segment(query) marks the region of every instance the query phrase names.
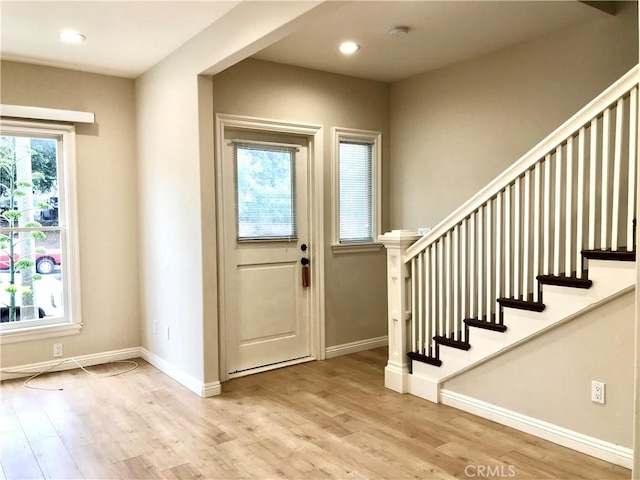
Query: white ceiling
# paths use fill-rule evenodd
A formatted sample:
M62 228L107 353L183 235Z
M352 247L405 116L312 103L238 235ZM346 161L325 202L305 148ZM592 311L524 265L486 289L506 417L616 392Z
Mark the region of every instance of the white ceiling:
M492 51L577 23L592 20L605 14L576 1L424 1L355 1L333 10L323 21L310 24L256 55L262 59L383 81L393 81ZM203 29L222 17L239 1L157 1L14 1L0 0L0 54L1 58L134 78L147 70ZM79 45L67 45L58 41L58 33L64 28L73 28L85 34L88 40ZM363 47L353 57L343 57L337 50L337 44L346 39L353 39ZM392 38L387 31L397 25L407 25L411 30L405 38Z
M150 68L202 30L218 19L240 2L228 1L65 1L2 1L0 3L0 53L3 59L8 59L134 78ZM58 38L59 32L67 28L79 31L86 35L87 40L81 44L71 45L60 42Z
M490 52L558 30L568 26L602 17L604 13L576 1L504 1L391 1L353 2L329 14L325 22L308 26L253 56L261 59L364 78L391 82ZM356 54L347 57L338 52L337 46L344 40L354 41L362 47ZM395 26L406 26L411 29L405 37L393 38L388 31Z

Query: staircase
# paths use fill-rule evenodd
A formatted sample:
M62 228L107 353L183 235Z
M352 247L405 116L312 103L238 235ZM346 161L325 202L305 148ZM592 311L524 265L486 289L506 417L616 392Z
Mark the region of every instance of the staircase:
M439 403L440 385L447 380L546 331L635 288L635 244L638 71L635 67L423 237L407 231L393 231L379 237L388 250L389 359L385 372L385 386L402 393L407 392Z

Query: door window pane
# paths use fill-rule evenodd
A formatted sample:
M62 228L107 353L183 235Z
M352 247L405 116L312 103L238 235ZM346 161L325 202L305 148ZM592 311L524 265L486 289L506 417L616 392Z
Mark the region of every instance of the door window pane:
M295 239L296 234L294 175L294 165L295 153L293 149L272 148L249 145L235 145L237 236L238 240L262 240Z

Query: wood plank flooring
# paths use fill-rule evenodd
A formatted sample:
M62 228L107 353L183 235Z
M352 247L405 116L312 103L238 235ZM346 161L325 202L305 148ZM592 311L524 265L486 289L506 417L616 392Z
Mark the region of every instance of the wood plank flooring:
M35 380L32 385L65 388L61 392L24 389L21 379L1 383L0 438L0 479L197 479L398 479L497 478L534 479L630 479L630 471L443 405L436 405L409 395L400 395L383 387L383 371L387 349L377 349L320 362L312 362L230 381L223 385L223 395L203 400L140 359L140 368L119 377L98 377L76 370L47 375ZM121 365L94 367L95 372L117 371Z

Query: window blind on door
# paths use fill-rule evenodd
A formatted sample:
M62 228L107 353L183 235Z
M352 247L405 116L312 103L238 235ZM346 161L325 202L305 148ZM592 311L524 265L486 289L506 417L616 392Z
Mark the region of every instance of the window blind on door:
M373 143L341 139L339 147L339 243L350 243L373 242Z
M239 241L282 240L296 240L297 227L296 216L295 170L295 160L296 148L278 144L269 144L265 142L245 143L234 142L234 162L236 185L236 217L237 237Z

